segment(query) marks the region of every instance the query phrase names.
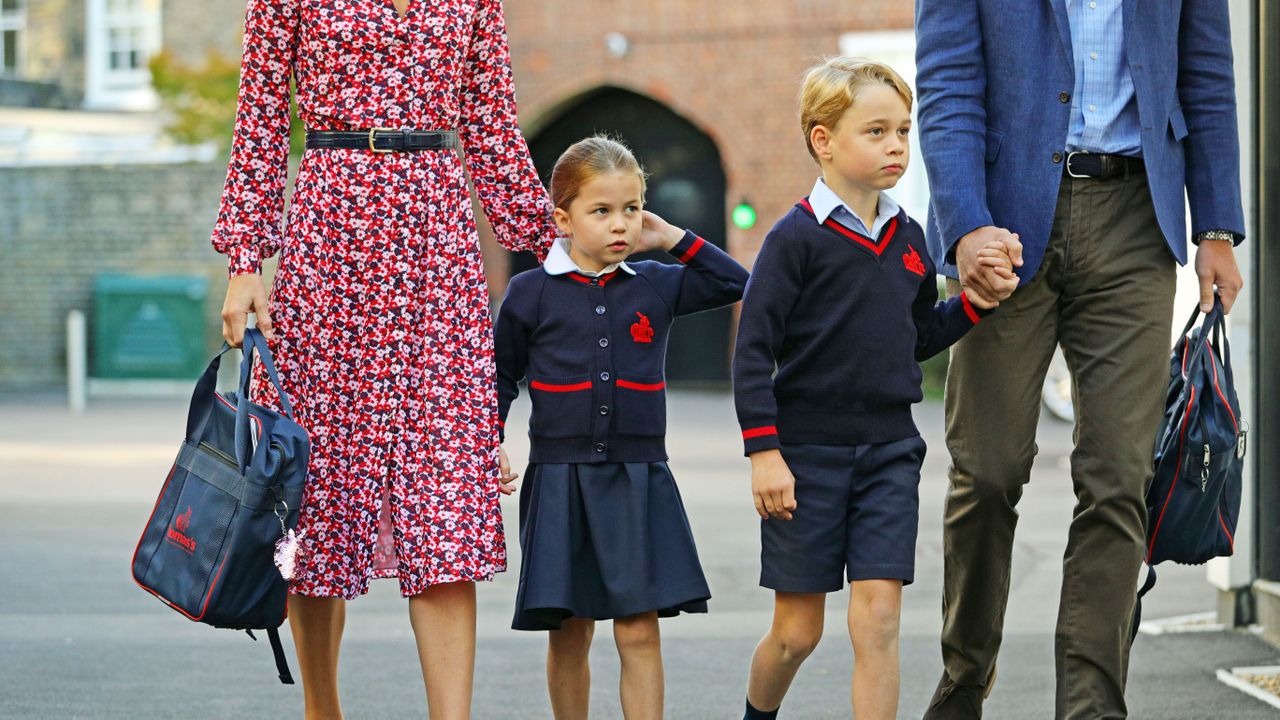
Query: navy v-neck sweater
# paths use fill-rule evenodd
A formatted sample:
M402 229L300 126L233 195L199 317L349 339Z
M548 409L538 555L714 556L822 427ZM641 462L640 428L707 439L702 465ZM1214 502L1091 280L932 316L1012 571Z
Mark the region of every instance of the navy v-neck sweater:
M877 238L863 236L830 219L820 225L805 199L782 218L767 235L748 282L741 315L733 364L735 402L747 454L789 443L851 445L894 441L918 434L909 408L922 399L920 362L956 342L985 315L963 296L939 303L935 266L926 249L923 229L902 212L886 224Z

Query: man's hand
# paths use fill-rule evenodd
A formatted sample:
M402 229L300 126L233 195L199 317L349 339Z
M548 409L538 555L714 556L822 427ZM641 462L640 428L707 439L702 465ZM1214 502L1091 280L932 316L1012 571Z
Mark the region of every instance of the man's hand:
M792 513L797 507L794 491L795 479L778 449L771 449L751 453L752 477L752 489L756 510L762 519L776 518L786 520L792 520Z
M1243 286L1243 279L1235 259L1233 242L1225 240L1207 240L1200 241L1195 258L1195 270L1199 279L1201 311L1207 313L1212 310L1214 289L1216 287L1223 303L1224 313L1229 313L1235 300Z
M499 461L500 465L499 488L502 495L512 495L517 489L514 483L518 479L519 475L511 472L509 460L504 448L500 444L499 449Z
M257 328L269 342L274 339L273 326L269 313L267 292L261 276L255 273L236 275L230 279L221 315L223 322L223 338L233 347L241 347L246 326L248 313L255 312Z
M995 307L1017 287L1017 278L1010 273L1002 273L996 268L1004 262L988 254L988 262L983 262L983 251L1002 246L1012 267L1023 266L1022 247L1018 235L1003 228L984 226L974 230L964 236L956 243L955 254L960 283L967 290L971 301L977 308L988 309Z

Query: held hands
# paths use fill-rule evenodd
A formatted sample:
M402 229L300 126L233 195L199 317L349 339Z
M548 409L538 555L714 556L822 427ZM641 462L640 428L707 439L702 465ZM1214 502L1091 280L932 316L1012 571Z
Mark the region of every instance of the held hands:
M1018 235L1005 229L992 226L984 226L964 235L956 245L955 253L960 282L973 305L982 309L991 309L1010 296L1018 285L1018 279L1012 268L1022 266L1022 247Z
M223 337L231 347L241 347L246 326L248 313L253 312L256 317L256 326L270 343L274 338L272 321L269 313L267 292L261 276L255 273L235 275L230 279L221 315L223 322Z
M659 249L670 250L684 237L684 231L668 223L659 216L649 211L643 211L642 228L636 246L635 252L645 252Z
M511 472L509 460L504 448L500 444L499 449L499 464L500 468L499 483L499 490L504 495L510 495L516 492L517 488L514 484L519 475Z
M750 457L752 468L752 489L756 511L762 519L775 518L785 520L792 520L792 513L797 507L794 490L796 481L779 450L771 449L752 453Z

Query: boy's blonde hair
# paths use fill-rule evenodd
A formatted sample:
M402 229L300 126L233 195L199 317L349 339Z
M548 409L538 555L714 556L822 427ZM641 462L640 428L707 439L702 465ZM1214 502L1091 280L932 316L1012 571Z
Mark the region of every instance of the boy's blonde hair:
M811 136L813 128L821 125L833 130L849 108L854 104L861 89L871 85L887 85L896 91L910 110L914 101L911 89L898 73L885 64L860 58L839 56L830 58L808 70L802 84L800 95L800 119L808 151L816 161L818 157L812 145Z
M602 174L615 171L627 173L633 172L640 178L642 199L647 186L645 172L628 147L621 142L605 135L597 135L579 141L570 146L559 158L552 172L550 194L555 207L567 210L570 204L580 192L583 185Z

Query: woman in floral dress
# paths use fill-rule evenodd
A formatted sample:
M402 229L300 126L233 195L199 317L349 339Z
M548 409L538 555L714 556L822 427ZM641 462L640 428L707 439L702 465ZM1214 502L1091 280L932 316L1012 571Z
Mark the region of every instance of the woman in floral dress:
M307 131L456 130L469 175L500 243L513 250L533 250L541 257L556 234L551 207L518 127L501 0L249 0L233 150L212 244L229 258L231 279L223 312L224 336L239 345L248 312L255 312L313 448L300 524L302 549L289 607L309 717L340 717L336 670L347 601L367 592L371 577L396 577L409 603L432 719L469 716L475 640L475 580L489 580L507 565L499 506L495 381L490 310L463 160L453 149L387 153L348 148L308 149L302 160L283 227L283 193L287 172L290 76ZM280 252L270 303L260 276L261 261ZM269 384L258 382L263 400L272 402Z

